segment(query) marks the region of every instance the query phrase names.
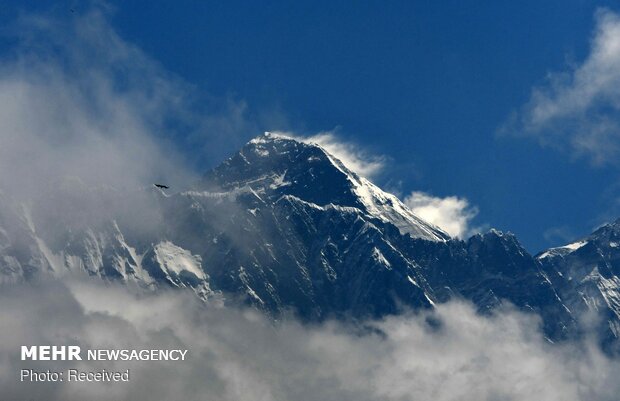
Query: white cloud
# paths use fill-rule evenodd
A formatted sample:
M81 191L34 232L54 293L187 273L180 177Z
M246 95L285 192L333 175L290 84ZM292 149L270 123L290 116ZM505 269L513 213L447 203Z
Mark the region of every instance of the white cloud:
M488 317L479 316L470 305L455 302L439 305L436 310L364 322L354 327L339 322L305 325L290 317L275 323L252 311L203 306L193 295L179 291L155 294L136 293L128 289L90 282L50 283L0 288L0 383L4 399L89 400L193 400L215 399L225 401L327 400L386 401L429 400L503 400L522 401L534 399L572 401L583 400L600 401L617 399L619 366L588 343L549 344L541 333L537 317L505 308ZM83 348L188 349L188 361L182 362L29 362L19 361L20 346L24 344L77 344ZM131 382L122 384L76 383L20 383L18 377L20 368L65 369L70 367L84 369L131 370Z
M120 37L110 24L104 7L91 9L82 14L73 12L65 20L44 16L25 15L6 31L15 35L15 45L0 58L0 187L13 195L31 196L67 177L78 178L89 187L104 185L120 188L138 188L160 180L175 189L180 189L197 178L195 158L204 162L206 157L227 153L241 138L259 131L249 119L246 103L229 98L218 99L197 93L191 86L165 69L136 46Z
M445 231L453 237L464 238L479 230L470 227L471 220L479 213L477 207L470 205L467 199L454 196L449 196L444 198L436 197L426 193L417 191L412 193L404 199L404 203L418 216L424 220L436 225Z
M610 10L602 9L596 13L596 26L591 43L590 53L583 62L566 71L549 74L547 84L533 90L530 100L518 113L514 113L511 119L500 131L523 135L534 136L544 145L570 150L574 155L587 157L595 164L615 162L620 151L620 17Z
M169 185L173 192L183 190L195 182L212 159L218 161L259 130L245 103L231 98L217 98L197 92L191 85L165 69L136 46L120 37L109 21L110 16L105 6L98 5L84 12L37 15L25 15L3 30L3 35L12 35L10 48L0 53L0 208L8 210L26 205L38 235L53 247L65 242L67 233L104 226L115 220L127 235L146 235L140 239L148 244L151 234L161 229L161 209L151 192L142 190L157 182ZM17 229L20 223L14 220L10 228Z
M289 132L271 132L275 135L281 135L299 140L303 142L316 144L322 147L329 153L341 161L347 168L365 178L372 179L382 172L385 166L386 159L384 156L372 154L355 143L345 141L340 138L332 131L326 131L310 136L302 136Z
M5 56L0 64L0 186L9 189L13 196L22 192L30 194L65 177L77 177L91 185L108 185L136 187L150 183L157 179L173 182L186 181L191 174L183 165L173 149L165 149L161 143L166 120L175 116L184 95L183 85L167 74L138 49L122 40L109 26L103 11L94 10L65 24L41 17L24 17L17 25L19 40L12 59Z

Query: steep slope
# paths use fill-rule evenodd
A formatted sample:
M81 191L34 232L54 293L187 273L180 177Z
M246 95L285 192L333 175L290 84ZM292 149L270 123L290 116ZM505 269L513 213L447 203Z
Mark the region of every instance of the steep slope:
M541 262L548 275L568 305L575 313L583 315L587 312L595 312L602 320L601 324L610 337L616 338L620 337L620 219L615 222L602 226L587 237L562 247L552 248L537 255L537 259Z
M366 179L357 175L317 144L306 143L280 135L267 133L254 139L247 144L236 154L218 167L206 174L201 185L202 188L219 188L229 192L251 187L262 197L274 201L284 195L289 195L319 206L334 205L358 208L367 214L393 224L403 233L409 233L412 237L445 242L450 236L437 227L418 218L395 196L383 191Z

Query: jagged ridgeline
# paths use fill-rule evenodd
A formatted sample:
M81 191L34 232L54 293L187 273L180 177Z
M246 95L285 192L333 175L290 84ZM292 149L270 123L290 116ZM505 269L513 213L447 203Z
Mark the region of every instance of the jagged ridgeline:
M32 279L40 275L66 276L80 273L155 289L169 287L188 288L207 301L216 294L220 300L248 303L276 316L287 309L311 320L345 316L363 318L398 313L407 308L428 308L455 298L471 300L483 313L493 310L505 300L524 310L541 315L545 333L553 341L580 335L579 317L592 309L602 315L601 331L609 345L620 333L620 279L620 223L605 226L583 240L533 256L527 253L514 236L493 230L465 241L450 238L445 232L414 215L399 199L354 173L318 145L268 133L249 142L239 152L208 173L192 188L174 194L162 187L123 192L112 188L90 188L70 180L54 186L44 198L18 204L5 193L0 195L0 279L5 283Z

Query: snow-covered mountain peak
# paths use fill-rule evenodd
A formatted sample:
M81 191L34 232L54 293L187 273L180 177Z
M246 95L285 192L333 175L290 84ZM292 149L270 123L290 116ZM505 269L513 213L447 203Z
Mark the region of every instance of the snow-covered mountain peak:
M348 168L341 161L318 144L274 133L267 133L251 140L237 153L204 176L201 189L220 191L234 191L248 186L260 195L275 200L284 195L291 195L302 200L319 206L334 205L345 207L354 207L373 217L393 224L404 234L409 234L413 237L436 241L445 241L449 239L449 235L437 227L419 218L395 196L386 192Z

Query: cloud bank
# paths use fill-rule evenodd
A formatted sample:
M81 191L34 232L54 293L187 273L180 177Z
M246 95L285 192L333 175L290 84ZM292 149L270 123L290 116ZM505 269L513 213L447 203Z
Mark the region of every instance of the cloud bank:
M533 90L529 101L501 128L499 132L535 137L543 145L570 151L574 156L587 158L595 164L617 163L620 147L620 15L606 9L600 9L596 14L596 25L591 42L589 55L581 63L561 72L553 72L548 75L546 84Z
M449 196L444 198L436 197L423 192L414 191L404 199L404 203L419 217L439 227L455 238L465 238L480 230L479 228L471 227L471 221L475 218L478 213L478 208L470 205L467 199L454 196Z
M257 130L258 123L251 117L246 103L232 98L217 98L197 91L194 87L164 68L135 45L124 40L110 24L111 13L104 5L62 17L46 15L24 15L4 31L15 43L0 61L0 187L14 196L24 198L41 195L42 190L68 178L79 181L89 187L111 186L117 189L140 188L156 182L168 183L174 189L185 187L199 176L198 172L213 163L208 158L221 158Z
M615 400L620 389L616 379L619 365L586 344L551 345L539 334L537 317L505 309L490 317L480 317L467 304L453 303L440 305L436 311L388 318L353 327L340 323L306 326L292 319L285 319L275 324L252 311L205 307L193 297L180 293L141 294L127 289L82 282L63 284L50 282L32 286L6 287L0 291L0 384L5 399L92 400L199 400L210 399L238 401L249 400L439 400ZM180 348L189 350L189 359L185 362L66 362L62 366L55 362L26 363L18 359L21 344L77 344L84 348ZM42 369L131 369L132 382L117 384L35 383L25 384L17 380L19 369L28 367Z
M60 21L36 16L23 17L12 29L19 43L11 57L5 57L0 65L0 185L14 194L31 195L43 187L67 177L77 178L90 186L113 185L118 188L140 186L159 180L170 182L186 182L192 175L172 147L168 147L163 133L170 121L180 116L184 93L183 84L165 72L136 47L122 40L108 24L103 10L94 10L68 21Z
M164 68L135 45L123 39L109 23L113 16L105 3L99 3L83 12L55 14L24 15L2 30L12 43L0 59L0 219L5 226L18 227L24 222L8 222L3 216L12 214L6 210L13 208L21 215L23 206L36 224L36 233L50 243L67 243L64 234L111 223L113 219L126 226L125 232L134 231L148 246L149 240L144 235L156 231L161 211L153 194L145 189L160 182L171 187L170 191L180 191L194 183L205 169L239 146L238 142L258 131L245 103L230 97L218 98L201 93L182 79Z

